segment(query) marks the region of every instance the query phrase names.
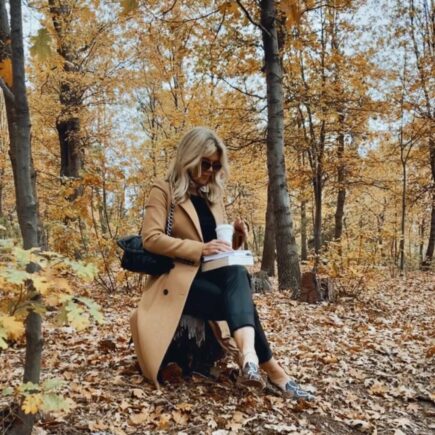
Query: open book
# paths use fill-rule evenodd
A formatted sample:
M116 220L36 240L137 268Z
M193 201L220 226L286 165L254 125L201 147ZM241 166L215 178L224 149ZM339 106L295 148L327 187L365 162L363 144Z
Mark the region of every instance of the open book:
M239 250L235 251L225 252L207 256L204 256L203 261L201 268L203 272L215 269L226 266L233 265L254 265L254 260L251 251L247 250Z

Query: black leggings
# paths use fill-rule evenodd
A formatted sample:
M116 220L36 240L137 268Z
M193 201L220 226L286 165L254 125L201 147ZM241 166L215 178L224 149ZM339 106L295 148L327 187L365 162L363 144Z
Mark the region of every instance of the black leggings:
M247 270L242 266L228 266L206 272L198 272L193 282L184 308L183 313L207 320L226 320L232 335L235 330L245 326L252 326L255 331L255 349L261 364L271 359L272 353L268 342L260 322L256 308L253 302Z

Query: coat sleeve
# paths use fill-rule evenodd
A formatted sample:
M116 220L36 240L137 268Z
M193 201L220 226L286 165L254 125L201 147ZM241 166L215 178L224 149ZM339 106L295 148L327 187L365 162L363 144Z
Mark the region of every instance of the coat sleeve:
M189 262L200 263L203 249L203 243L195 240L185 240L166 235L165 230L167 215L169 204L168 192L158 184L152 187L146 209L141 234L144 248L154 253L168 256L177 259L187 260Z

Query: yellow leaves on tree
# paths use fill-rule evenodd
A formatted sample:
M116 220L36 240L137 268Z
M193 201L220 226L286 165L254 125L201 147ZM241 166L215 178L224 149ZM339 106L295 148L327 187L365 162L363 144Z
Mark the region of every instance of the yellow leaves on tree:
M0 348L4 349L8 347L5 339L9 339L16 340L20 338L24 333L24 326L22 321L17 320L15 316L0 315Z
M41 393L37 393L35 394L31 394L26 397L25 398L23 403L22 406L23 411L27 414L35 414L40 409L42 404L43 404L43 398Z
M10 51L10 47L11 41L9 38L4 41L4 46L2 50L2 57L0 57L0 76L7 85L12 89L13 81L12 62L8 54Z
M301 8L298 0L283 0L279 3L279 7L284 14L285 14L287 18L286 23L287 27L291 27L299 25L301 17Z
M224 2L220 7L219 5L219 11L224 14L228 14L231 15L231 14L237 17L240 16L240 10L239 6L236 1L226 1L228 2Z
M43 61L49 58L52 54L52 40L50 34L46 28L42 28L38 30L37 35L31 37L32 46L30 47L30 51L33 56L38 57L39 60Z
M123 15L127 15L132 12L136 10L138 7L139 6L137 0L121 0L120 3L120 4L122 8L122 13Z
M9 87L12 87L13 82L12 67L12 63L10 58L4 58L0 63L0 76Z
M21 409L27 414L34 414L40 411L48 412L55 411L67 411L75 404L72 400L68 398L65 399L59 392L60 388L64 387L65 383L64 381L58 378L50 378L39 384L28 382L24 383L14 388L10 387L7 387L2 390L2 396L14 396L17 400L22 402Z

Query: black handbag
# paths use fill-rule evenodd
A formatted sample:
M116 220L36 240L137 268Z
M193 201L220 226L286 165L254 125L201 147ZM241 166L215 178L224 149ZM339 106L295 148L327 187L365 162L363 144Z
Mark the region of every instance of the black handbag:
M117 240L118 246L124 251L121 260L121 266L122 268L132 272L137 272L155 276L167 273L174 267L174 260L170 257L153 253L143 248L141 235L133 235L131 236L127 236ZM175 205L171 202L171 205L168 214L165 233L170 236L172 234L173 218Z

